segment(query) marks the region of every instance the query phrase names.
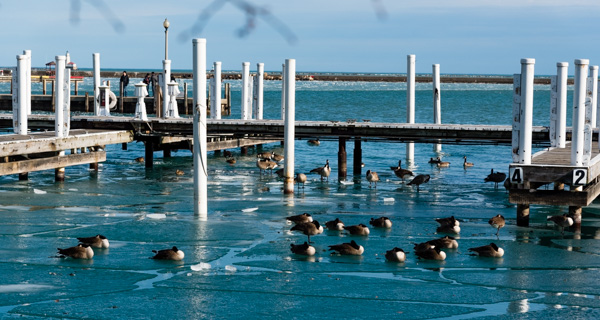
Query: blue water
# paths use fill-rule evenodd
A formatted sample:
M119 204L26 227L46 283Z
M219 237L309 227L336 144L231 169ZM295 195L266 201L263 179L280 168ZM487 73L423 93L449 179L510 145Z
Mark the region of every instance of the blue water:
M353 143L347 142L349 178L342 182L337 180L337 141L323 141L319 147L310 146L303 140L296 140L296 171L305 173L329 160L334 171L326 183L311 174L304 190L297 190L293 197L282 196L282 182L273 175L259 175L253 148L246 157L232 149L238 162L232 167L220 155L208 155L209 221L201 221L193 215L192 157L189 151L178 151L169 159L156 152L153 170L133 160L144 155L143 144L133 142L123 151L120 145L107 146L108 158L95 173L85 166L67 167L65 183L55 183L53 171L31 172L28 181L20 182L14 175L0 178L0 318L76 318L113 319L140 318L234 318L267 319L291 318L372 318L435 319L538 318L597 319L600 315L600 213L596 204L584 208L581 232L567 230L563 236L545 217L567 212L563 207L531 206L531 228L515 227L516 206L510 203L506 192L482 181L492 168L506 172L511 159L509 146L443 145L441 154L434 153L432 144L415 144L415 161L411 168L417 174L431 174L431 181L418 191L397 179L389 168L405 157L405 144L389 142L363 142L363 175L352 176ZM396 122L405 122L405 83L297 82L296 118L300 120L344 120L351 119ZM512 108L512 85L442 84L442 123L487 124L510 124ZM284 217L309 211L320 223L339 217L347 225L368 222L371 217L389 216L394 226L388 231L373 229L367 238L329 231L311 238L318 253L313 257L295 256L289 250L290 243L303 243L306 236L290 232ZM434 218L453 215L462 221L458 250L448 250L446 262L419 261L412 252L413 244L440 237ZM56 249L76 245L76 238L101 233L111 240L111 248L97 251L92 261L81 261L55 258ZM549 116L549 86L537 86L535 93L534 124L546 126ZM265 82L265 118L280 118L280 82ZM430 84L418 84L416 122L431 122L432 116ZM330 256L327 246L353 240L366 247L362 257ZM470 257L467 249L495 242L507 252L502 259ZM148 259L154 249L167 249L175 245L186 253L183 262L162 262ZM398 246L409 252L406 263L385 263L384 252ZM497 214L505 215L507 224L498 237L486 221ZM239 118L240 83L232 80L233 118ZM377 171L382 181L371 189L364 175L367 169ZM428 158L441 156L452 165L442 169L427 164ZM263 151L284 152L278 143L263 146ZM464 155L476 165L466 170L461 166ZM175 174L177 168L186 172L182 177Z

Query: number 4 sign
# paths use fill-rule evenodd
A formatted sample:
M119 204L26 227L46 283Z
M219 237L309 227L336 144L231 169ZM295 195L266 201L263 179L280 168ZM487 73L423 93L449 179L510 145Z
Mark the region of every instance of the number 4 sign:
M518 167L510 167L509 170L510 178L510 182L514 184L522 184L523 182L523 169Z

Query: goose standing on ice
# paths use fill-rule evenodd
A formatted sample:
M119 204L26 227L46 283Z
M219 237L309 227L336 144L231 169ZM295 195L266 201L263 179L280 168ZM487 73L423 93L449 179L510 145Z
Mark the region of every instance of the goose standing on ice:
M498 187L498 183L503 182L506 178L506 174L501 172L494 172L493 168L492 170L491 168L491 172L484 180L484 182L494 182L496 188Z
M301 223L312 222L313 220L312 216L308 213L304 213L302 214L286 217L286 220L290 221L296 224Z
M256 165L259 169L261 174L261 176L263 171L270 170L272 171L277 165L276 163L270 160L266 159L258 159Z
M377 183L380 180L378 175L376 172L369 170L368 170L366 174L367 179L369 182L369 187L371 187L371 183L374 183L376 189Z
M417 191L420 191L419 186L424 183L427 183L430 179L430 175L426 175L420 174L421 175L417 175L414 179L410 181L407 185L416 185L417 187Z
M297 174L294 180L296 184L302 184L302 188L304 189L305 183L307 179L306 175L302 173L297 173Z
M573 225L574 222L573 219L566 214L562 215L560 215L552 216L547 219L547 221L551 221L562 228L560 233L564 234L564 231L565 227L569 227Z
M297 231L301 232L308 237L308 243L311 243L310 238L311 235L317 235L323 233L323 227L320 225L318 221L314 220L311 222L299 223L294 226L289 230L292 231Z
M398 165L397 167L390 167L390 168L398 178L400 178L404 183L405 181L405 179L414 175L412 171L405 169L404 170L401 166L401 160L399 160Z
M488 222L492 227L497 229L497 231L496 235L498 236L499 232L499 230L505 226L505 219L502 215L498 214L490 219L489 220Z
M328 159L327 161L326 159L326 163L323 167L319 167L311 170L310 173L316 173L320 175L321 177L321 181L323 181L324 176L327 180L328 181L328 178L331 172L331 170Z

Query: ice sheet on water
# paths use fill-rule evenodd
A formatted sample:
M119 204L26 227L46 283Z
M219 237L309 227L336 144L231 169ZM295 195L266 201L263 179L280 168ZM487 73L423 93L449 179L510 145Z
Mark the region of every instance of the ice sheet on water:
M57 288L50 285L46 285L26 283L22 283L20 284L12 284L0 285L0 293L17 293L32 292L46 290L51 290Z
M46 194L47 192L43 190L33 188L35 189L33 190L35 194Z
M250 208L242 209L242 212L247 212L245 213L252 212L253 212L259 209L258 207L254 207Z
M207 270L211 269L211 265L208 263L201 262L201 263L194 265L191 266L191 269L194 271L198 271Z

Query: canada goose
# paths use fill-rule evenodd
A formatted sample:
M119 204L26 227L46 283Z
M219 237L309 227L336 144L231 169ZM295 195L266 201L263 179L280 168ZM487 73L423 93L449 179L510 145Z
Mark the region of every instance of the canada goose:
M399 178L404 182L407 177L410 177L414 175L412 171L405 169L401 168L401 160L399 160L398 165L397 167L390 167L390 168L398 178Z
M440 226L448 225L453 226L460 226L460 222L453 216L446 218L438 218L434 219L440 224Z
M369 181L369 185L371 188L371 185L372 181L375 185L375 189L378 181L379 181L379 177L377 173L373 171L369 170L368 170L366 174L367 180Z
M475 165L471 162L467 162L467 158L466 156L462 157L464 158L464 162L463 165L465 168L468 167L472 167Z
M301 232L306 235L307 235L308 239L308 243L311 243L310 238L311 235L317 235L322 233L323 232L323 228L319 223L318 221L314 220L311 222L298 223L289 230L291 231L297 231Z
M94 252L91 247L87 244L78 244L77 246L71 247L65 249L57 248L59 254L63 257L69 257L75 259L92 259L94 255Z
M311 256L315 255L316 251L315 247L314 247L310 245L306 242L303 242L305 243L299 245L291 244L290 245L290 249L292 253L300 255L304 255Z
M505 226L505 218L501 215L499 214L489 219L488 223L492 226L492 227L497 229L497 231L496 235L498 236L500 228L501 228Z
M284 176L284 169L282 168L280 169L279 169L275 171L276 175L280 178L283 178Z
M405 262L406 258L406 255L404 251L400 248L394 247L393 249L386 251L385 256L386 260L392 262Z
M448 167L450 166L450 162L445 161L441 161L440 159L440 161L436 163L437 167L439 168Z
M306 175L302 173L297 173L297 174L294 180L297 184L302 184L302 188L304 188L305 183L307 179Z
M429 158L431 159L427 162L431 164L436 164L441 162L441 161L440 157L436 157L438 158L433 159L435 158Z
M179 176L181 176L185 174L186 173L182 170L178 169L176 171L176 175Z
M227 150L224 150L223 152L223 156L226 158L228 158L232 157L232 152Z
M383 217L375 218L371 218L370 222L369 222L373 227L380 228L388 228L388 229L392 227L392 221L387 217L381 216Z
M257 158L265 160L265 159L268 160L272 159L274 152L262 152L257 154Z
M359 225L345 226L344 227L345 231L346 230L352 235L366 236L369 235L370 231L368 227L366 225L362 224L357 224Z
M422 174L418 175L407 184L408 185L416 185L417 187L417 191L419 191L419 186L424 183L427 183L430 179L430 175L425 175Z
M435 247L436 246L427 242L422 242L424 243L415 243L413 249L416 252L422 252L431 249Z
M422 259L431 260L436 260L440 261L445 260L446 256L446 253L439 248L435 246L431 246L430 248L423 250L419 251L415 251L415 255Z
M302 214L286 217L286 220L290 221L296 224L301 223L312 222L313 220L312 216L308 213L304 213Z
M98 235L91 237L87 237L77 238L80 243L82 244L86 244L94 248L103 248L101 249L109 248L109 242L107 238L105 236L98 234Z
M565 227L569 227L573 225L574 222L573 219L566 214L562 215L560 215L552 216L547 219L547 221L553 221L554 223L562 228L561 233L564 234L564 231Z
M455 239L454 237L446 236L443 237L438 239L427 241L427 243L439 248L456 249L458 248L458 243Z
M271 159L275 161L276 162L280 162L284 160L284 156L273 152Z
M178 261L183 260L183 259L185 255L183 251L178 249L175 245L171 249L157 250L159 251L153 250L151 251L156 254L150 259L165 260L171 260Z
M277 167L277 164L276 163L270 160L266 159L258 159L256 164L260 171L261 175L263 171L275 169L273 168Z
M144 162L145 161L144 157L137 157L139 158L135 158L134 161L140 163Z
M312 146L318 146L320 145L320 141L318 137L317 139L312 140L308 140L307 143Z
M344 230L344 223L338 218L334 219L336 220L327 221L325 225L327 229L336 231L340 231Z
M491 169L491 173L484 179L484 182L494 182L495 184L495 188L499 187L498 186L498 183L502 182L506 179L506 175L505 173L497 172L494 173L493 169Z
M474 252L479 256L484 257L502 257L504 254L504 250L493 243L491 243L488 245L473 248L469 248L468 250Z
M236 159L232 157L230 157L226 159L226 162L232 165L236 163Z
M360 245L359 245L353 240L349 243L345 243L334 245L329 245L330 251L335 251L340 254L343 255L361 255L364 251L364 247Z
M312 172L319 174L321 177L321 181L323 181L323 177L326 177L328 182L328 176L330 175L331 171L331 169L329 165L329 161L327 159L326 162L325 166L316 168L311 170L310 173L314 173Z

